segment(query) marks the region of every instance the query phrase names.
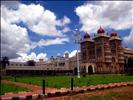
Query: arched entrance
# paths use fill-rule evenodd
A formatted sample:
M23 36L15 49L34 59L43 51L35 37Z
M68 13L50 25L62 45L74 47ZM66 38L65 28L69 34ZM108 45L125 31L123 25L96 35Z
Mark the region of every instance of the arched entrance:
M77 75L77 68L74 68L74 75Z
M125 72L128 74L133 74L133 66L132 68L133 62L133 58L128 58L126 62L125 63L125 67L124 65L125 69Z
M90 65L88 68L88 74L91 74L89 75L93 74L93 67Z

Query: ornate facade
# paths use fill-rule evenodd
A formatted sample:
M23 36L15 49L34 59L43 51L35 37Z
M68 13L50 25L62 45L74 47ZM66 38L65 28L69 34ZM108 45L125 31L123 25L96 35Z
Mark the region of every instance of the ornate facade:
M81 72L92 73L123 73L124 69L124 53L123 48L121 44L122 40L118 37L116 32L112 32L110 36L106 33L102 27L100 27L97 32L97 34L95 34L93 39L91 39L89 34L87 33L85 34L83 39L81 43Z

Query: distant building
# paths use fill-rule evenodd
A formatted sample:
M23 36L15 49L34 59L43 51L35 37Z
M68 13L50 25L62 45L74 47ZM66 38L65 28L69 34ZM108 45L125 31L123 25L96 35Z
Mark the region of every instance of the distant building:
M47 61L43 61L43 59L39 59L39 62L37 62L36 61L35 66L28 66L26 62L12 62L9 64L11 65L6 67L6 71L8 75L47 75L62 74L71 74L75 73L73 72L75 67L76 67L75 63L71 63L73 62L77 62L76 61L75 57L69 58L69 54L70 53L66 52L64 57L62 56L53 57L53 56Z

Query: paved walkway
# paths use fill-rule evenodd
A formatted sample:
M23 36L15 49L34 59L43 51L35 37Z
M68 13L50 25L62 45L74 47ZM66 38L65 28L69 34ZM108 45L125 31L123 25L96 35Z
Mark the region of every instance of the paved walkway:
M8 94L0 96L3 98L3 99L11 97L21 96L21 97L29 95L34 95L43 93L42 92L42 87L38 86L31 85L22 83L15 82L4 80L2 80L2 83L11 84L13 84L19 87L21 87L31 89L34 91L30 92L21 92L17 94ZM109 87L107 86L113 87L117 85L118 86L125 85L126 86L128 84L133 84L133 81L129 81L131 82L125 82L115 83L105 84L95 85L94 87L94 85L79 87L74 87L73 90L76 91L89 89L94 90L95 88L99 88L104 87L104 88ZM47 88L45 89L46 93L50 93L61 92L65 92L69 90L70 92L70 88L63 88L59 89L53 88Z

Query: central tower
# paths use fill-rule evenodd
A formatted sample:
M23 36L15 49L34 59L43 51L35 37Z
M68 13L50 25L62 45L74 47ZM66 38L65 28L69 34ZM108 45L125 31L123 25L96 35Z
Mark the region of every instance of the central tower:
M97 72L100 73L109 73L110 71L110 67L109 67L112 60L111 53L111 51L109 43L109 39L108 32L107 34L101 26L100 27L97 32L97 33L94 38L95 50L95 58L97 66L97 70L98 68Z
M118 37L116 32L112 32L110 36L109 37L108 32L107 34L101 26L97 31L97 33L95 34L93 39L91 40L90 36L87 32L84 36L84 38L81 43L81 60L82 64L81 65L83 70L86 70L86 73L117 73L121 73L124 69L124 54L123 49L121 45L121 41L123 41Z

